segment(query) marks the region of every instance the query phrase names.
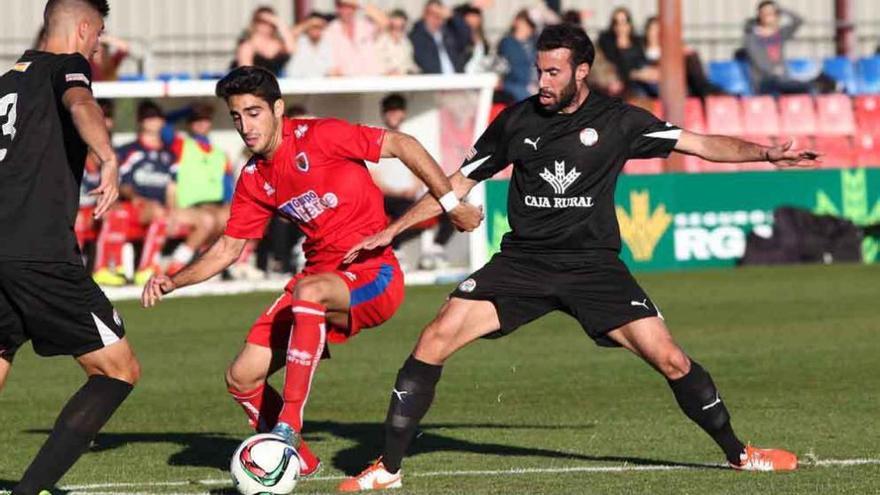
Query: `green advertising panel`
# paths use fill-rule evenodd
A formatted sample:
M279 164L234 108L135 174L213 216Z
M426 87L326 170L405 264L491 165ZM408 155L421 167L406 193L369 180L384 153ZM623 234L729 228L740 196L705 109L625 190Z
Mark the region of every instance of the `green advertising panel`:
M859 225L880 224L880 169L794 171L687 174L633 175L619 177L615 200L623 245L622 257L633 270L655 270L726 266L732 266L744 253L747 235L753 231L761 235L768 235L772 232L773 210L782 206L794 206L808 209L818 214L827 214L844 217ZM487 232L490 255L498 251L503 234L509 230L506 212L508 180L487 181L486 190ZM862 247L864 262L871 263L880 261L880 241L866 237Z

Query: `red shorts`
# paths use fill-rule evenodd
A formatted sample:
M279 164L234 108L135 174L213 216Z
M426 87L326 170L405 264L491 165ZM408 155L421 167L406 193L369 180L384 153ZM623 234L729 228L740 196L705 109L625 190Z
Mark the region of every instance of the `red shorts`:
M349 328L340 328L328 324L328 341L332 343L341 343L360 332L361 329L379 326L391 318L404 299L404 277L396 260L392 259L379 266L367 268L353 268L347 271L338 271L328 272L338 275L348 286L350 290ZM282 295L258 318L249 331L246 342L265 347L286 349L293 321L292 304L292 292L297 282L305 277L323 272L302 272L291 279Z

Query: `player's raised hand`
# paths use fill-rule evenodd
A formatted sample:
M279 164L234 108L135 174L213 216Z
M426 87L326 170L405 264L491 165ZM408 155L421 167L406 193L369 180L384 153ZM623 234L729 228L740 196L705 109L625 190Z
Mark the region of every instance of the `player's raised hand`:
M119 184L118 165L115 158L103 163L101 167L101 182L99 186L88 193L90 195L99 197L93 216L97 219L101 218L110 208L119 197Z
M149 308L154 306L161 300L162 296L171 292L175 289L175 285L171 278L165 275L155 275L150 278L144 287L142 295L142 304L144 308Z
M364 239L357 244L348 251L343 260L345 264L350 264L364 251L370 251L390 245L394 237L392 233L387 230L384 230L380 232Z
M772 163L779 168L810 168L817 167L820 163L819 159L821 155L816 151L807 149L797 149L793 148L793 141L790 140L786 142L767 149L766 154L767 161Z
M463 232L471 232L479 226L483 219L484 215L482 207L475 206L468 203L463 202L447 213L449 218L458 231Z

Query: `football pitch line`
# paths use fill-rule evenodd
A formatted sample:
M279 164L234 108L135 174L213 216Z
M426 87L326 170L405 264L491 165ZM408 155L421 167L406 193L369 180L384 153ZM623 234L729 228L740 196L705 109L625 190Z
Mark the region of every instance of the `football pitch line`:
M725 464L704 464L682 465L667 464L645 465L632 465L626 464L617 466L579 466L552 468L531 468L500 470L473 470L421 472L409 473L407 477L416 478L443 477L494 476L508 476L534 474L601 473L672 471L725 467ZM166 495L175 495L168 492L153 492L140 490L153 488L198 487L220 487L231 486L230 479L206 479L200 480L152 482L108 483L73 485L61 487L69 495L155 495L159 493ZM844 467L868 465L880 465L880 459L870 458L857 458L855 459L829 459L803 462L802 467ZM314 477L306 481L341 481L343 475ZM118 489L134 489L139 491L123 492ZM194 492L184 492L188 495L194 495ZM210 492L200 492L205 495Z

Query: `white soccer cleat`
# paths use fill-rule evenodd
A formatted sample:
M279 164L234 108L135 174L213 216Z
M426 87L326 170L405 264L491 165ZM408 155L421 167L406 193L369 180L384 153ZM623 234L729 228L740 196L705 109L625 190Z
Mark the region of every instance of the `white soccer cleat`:
M388 472L380 458L356 476L347 478L338 486L338 492L354 492L400 488L402 487L402 472L400 471L394 474Z

